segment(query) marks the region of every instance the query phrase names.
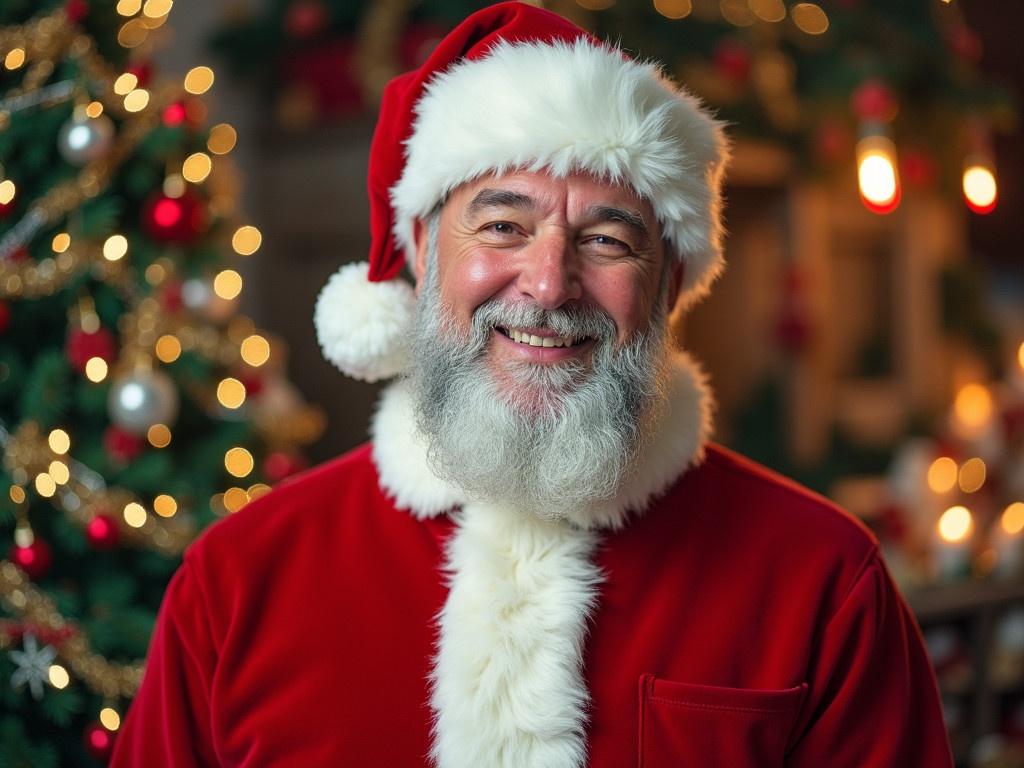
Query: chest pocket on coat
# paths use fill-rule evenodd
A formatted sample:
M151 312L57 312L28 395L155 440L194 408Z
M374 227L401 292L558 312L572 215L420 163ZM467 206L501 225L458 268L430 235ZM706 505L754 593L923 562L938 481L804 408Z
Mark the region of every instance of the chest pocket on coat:
M639 768L771 768L783 766L786 747L807 688L806 684L782 690L760 690L729 688L679 683L644 674L640 679Z

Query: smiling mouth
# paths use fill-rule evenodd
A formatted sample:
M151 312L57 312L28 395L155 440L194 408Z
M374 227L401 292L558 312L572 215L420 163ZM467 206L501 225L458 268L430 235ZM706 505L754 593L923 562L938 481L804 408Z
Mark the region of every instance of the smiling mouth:
M538 336L525 330L514 328L507 328L499 326L495 329L514 342L535 347L555 347L553 348L579 346L587 341L589 337L543 336Z

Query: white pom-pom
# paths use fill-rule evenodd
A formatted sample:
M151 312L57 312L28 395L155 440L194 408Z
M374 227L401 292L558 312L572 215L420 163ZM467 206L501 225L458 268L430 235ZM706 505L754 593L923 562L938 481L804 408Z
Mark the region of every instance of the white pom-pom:
M369 263L359 262L344 266L331 276L319 295L316 303L314 319L318 340L325 358L347 375L370 382L394 376L403 371L407 365L409 352L408 343L416 298L411 285L400 278L381 282L369 282L368 277Z

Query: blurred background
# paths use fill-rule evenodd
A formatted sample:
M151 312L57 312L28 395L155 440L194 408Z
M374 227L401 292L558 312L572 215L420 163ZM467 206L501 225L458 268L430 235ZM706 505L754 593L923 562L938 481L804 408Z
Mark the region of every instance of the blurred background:
M707 366L718 398L717 440L811 486L862 518L881 539L889 566L918 617L941 685L947 722L959 766L1024 766L1024 138L1019 128L1024 61L1019 52L1024 6L995 0L537 0L636 55L656 60L728 121L735 151L727 186L727 271L707 300L675 329L683 345ZM90 21L90 8L110 5L109 35L121 69L136 78L121 93L126 103L154 71L185 86L182 116L201 100L209 154L230 155L238 172L208 195L211 206L235 196L254 245L232 243L238 287L227 310L185 290L183 302L237 344L258 328L274 347L272 388L242 347L241 389L268 422L305 424L286 437L272 433L258 446L220 429L211 451L225 454L226 472L194 499L197 527L240 506L278 479L364 442L378 387L347 380L322 359L312 328L312 305L327 277L345 262L365 259L369 241L365 178L378 97L388 78L421 62L444 33L483 3L466 0L73 0L47 3ZM206 172L172 171L168 149L152 182L174 201L185 186L207 196ZM171 465L148 485L126 469L114 482L140 491L143 511L169 518L152 497L176 475ZM85 752L101 764L117 725L104 711L85 731ZM110 692L97 683L95 701L67 715L65 728L102 706L121 712L132 685ZM140 618L135 646L109 639L109 658L138 658L152 619ZM29 524L12 511L10 528L23 534L10 559L25 567ZM2 419L55 426L27 407ZM32 3L12 1L8 24L26 22ZM148 413L142 450L161 449ZM240 475L228 456L244 444L248 458ZM119 452L97 442L94 469ZM20 71L9 44L1 53L10 72ZM30 725L15 733L34 752ZM12 698L0 705L30 722ZM91 641L103 651L103 629L92 628ZM149 234L180 249L185 239ZM156 585L173 569L169 568L152 567ZM97 547L100 534L86 527L87 543ZM0 223L6 239L17 217ZM158 589L142 602L155 610ZM6 671L18 676L26 656Z

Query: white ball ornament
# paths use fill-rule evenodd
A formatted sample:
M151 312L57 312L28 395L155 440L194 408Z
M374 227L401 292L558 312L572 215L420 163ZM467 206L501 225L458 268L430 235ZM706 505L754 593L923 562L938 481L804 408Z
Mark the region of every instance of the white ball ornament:
M58 149L63 158L73 165L80 167L105 156L111 149L116 131L113 123L108 116L102 114L93 119L83 114L75 114L63 125L58 136Z
M177 416L179 404L178 393L172 381L165 373L158 371L137 370L130 375L114 382L108 396L108 412L113 423L128 432L141 435L155 424L171 425Z

